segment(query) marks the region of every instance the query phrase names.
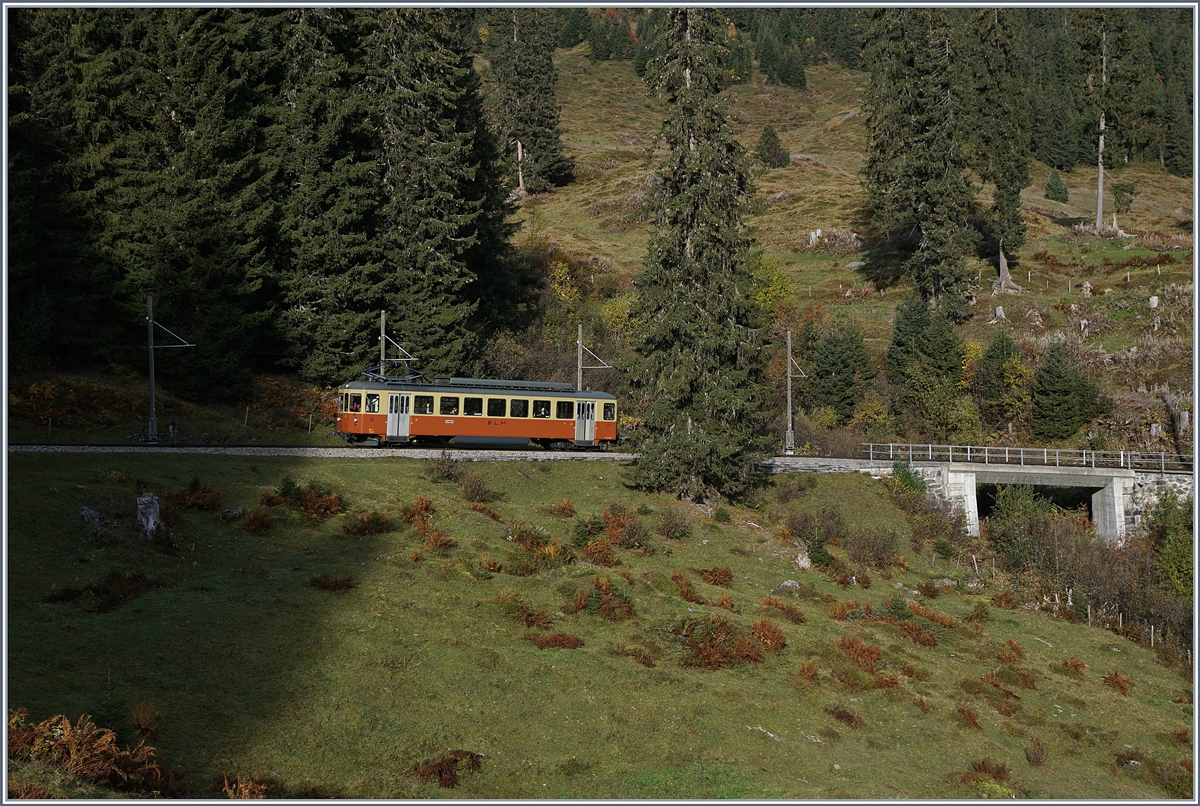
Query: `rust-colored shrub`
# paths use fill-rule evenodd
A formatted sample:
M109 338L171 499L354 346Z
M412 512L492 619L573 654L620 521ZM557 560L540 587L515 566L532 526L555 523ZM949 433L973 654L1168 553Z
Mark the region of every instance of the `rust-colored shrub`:
M666 628L664 633L680 644L683 650L680 663L686 667L708 669L714 669L749 663L761 663L763 659L762 647L758 642L747 636L735 625L724 618L715 615L697 619L684 619Z
M767 617L751 623L751 632L768 652L779 653L786 645L786 636L778 626Z
M418 518L425 518L434 513L435 509L429 496L425 495L419 495L411 505L402 506L400 512L402 519L410 523L415 523Z
M846 621L867 620L871 618L873 611L873 604L869 601L860 604L857 600L846 600L835 605L829 611L830 618L839 621Z
M260 503L263 506L271 508L275 508L283 505L287 502L282 496L275 492L267 491L261 496Z
M570 499L564 498L550 508L553 513L564 518L574 518L576 513L576 508L574 504Z
M196 509L211 511L215 511L220 508L220 496L215 487L209 482L201 479L197 476L192 478L188 485L184 487L173 488L165 493L165 498L181 510Z
M1012 594L1006 591L1002 591L992 595L992 601L994 605L1000 608L1010 610L1014 609L1018 606L1018 602Z
M866 644L857 636L842 638L837 645L856 667L875 675L875 665L882 653L879 647Z
M931 581L926 581L917 585L917 590L924 596L931 599L939 596L941 592L940 588Z
M996 711L1003 716L1010 717L1014 715L1017 711L1017 707L1007 701L1001 701L993 705Z
M824 708L826 713L842 722L851 728L856 729L860 728L865 722L863 719L853 712L841 705L835 705Z
M963 777L963 781L978 780L982 778L989 778L997 782L1002 783L1008 780L1009 771L1005 765L994 761L989 756L983 759L969 763L970 773Z
M1026 648L1021 645L1017 642L1010 639L1006 641L1006 647L1014 653L1019 660L1024 658L1027 652Z
M324 575L317 577L314 581L314 585L320 589L325 591L341 593L350 590L356 586L353 576L348 574L331 577Z
M433 758L418 762L407 770L405 774L414 775L421 783L429 783L436 780L442 788L452 788L458 785L458 774L457 769L460 762L466 762L471 771L479 771L481 767L482 755L463 750L447 750Z
M628 584L632 587L634 584L634 580L631 573L625 570L618 570L616 573L621 577L626 580Z
M574 649L584 645L583 640L577 636L561 632L544 634L526 633L523 638L533 643L539 649L555 648Z
M1017 669L1016 671L1024 688L1032 690L1036 690L1036 677L1031 670L1023 669Z
M808 681L816 681L818 674L817 667L814 662L805 662L800 665L799 674L802 678Z
M976 624L990 620L990 609L987 603L983 602L978 602L970 613L963 617L962 621Z
M804 613L797 608L775 597L768 595L762 600L761 606L773 609L783 614L791 622L797 624L806 623L806 617Z
M977 710L966 704L960 702L957 706L957 711L964 724L970 727L982 731L982 727L978 720L979 715Z
M324 493L311 487L306 487L303 492L303 501L300 509L310 521L318 521L327 520L341 513L342 506L339 494L335 492Z
M593 577L590 589L579 592L569 606L572 612L587 612L594 615L598 615L608 621L618 621L635 616L635 612L631 601L622 593L613 589L610 577Z
M929 703L925 700L923 696L918 696L914 701L914 705L920 710L924 713L928 713L930 709Z
M611 541L604 537L596 537L588 542L583 551L584 558L595 565L606 567L614 567L620 564L621 560L613 553Z
M731 596L727 595L722 595L717 601L713 603L713 606L733 612L737 612Z
M1086 668L1086 664L1075 656L1063 660L1061 666L1066 670L1068 674L1081 677L1084 673Z
M1104 678L1105 685L1109 686L1123 695L1127 697L1132 684L1131 679L1118 671L1113 670L1108 672Z
M681 597L687 602L697 604L707 604L706 600L691 589L691 582L689 578L681 572L671 572L669 579L679 588Z
M424 558L420 551L414 550L411 556L411 562L418 565L423 562Z
M377 511L369 511L349 514L343 526L343 532L349 535L364 536L390 532L394 529L385 514Z
M499 572L501 568L500 562L484 553L482 554L480 564L482 569L487 572L494 573Z
M246 513L242 522L243 527L252 535L260 536L266 533L271 527L273 520L273 514L269 509L259 508Z
M456 543L450 535L440 530L432 529L426 533L426 541L421 547L431 552L442 553L454 547Z
M885 675L877 674L876 679L876 684L879 689L895 689L899 687L900 683L898 676L894 674Z
M1016 654L1006 647L997 653L997 658L1003 663L1009 665L1015 665L1019 663L1019 659Z
M635 514L622 505L614 504L602 510L601 520L606 533L611 544L618 547L629 549L646 547L649 534L647 529L641 519Z
M524 604L519 595L512 590L508 590L498 596L496 600L501 606L502 611L507 615L523 622L526 627L541 629L547 629L552 621L550 614L543 610L531 608Z
M691 570L696 573L707 583L711 585L725 587L730 587L732 580L732 570L728 567L717 567L710 569L691 568Z
M502 520L498 513L497 513L482 502L475 502L470 504L471 511L481 514L490 519L496 522L502 522Z
M1002 681L992 672L987 672L982 676L983 682L991 685L1002 693L1007 697L1011 699L1020 699L1019 695L1004 685Z
M471 471L464 473L459 481L459 485L465 500L471 503L484 503L493 495L486 478L479 472Z
M159 728L159 715L157 709L152 705L139 704L132 709L131 718L131 724L135 731L147 741L152 741L155 737Z
M1048 755L1048 748L1044 741L1039 737L1034 737L1030 745L1025 748L1025 755L1029 764L1034 767L1039 767L1043 765Z
M919 602L913 601L908 603L909 610L914 614L948 629L953 629L958 626L958 622L948 616L926 608Z
M256 781L253 777L237 773L234 780L230 781L228 775L223 776L222 792L230 799L266 799L267 784Z

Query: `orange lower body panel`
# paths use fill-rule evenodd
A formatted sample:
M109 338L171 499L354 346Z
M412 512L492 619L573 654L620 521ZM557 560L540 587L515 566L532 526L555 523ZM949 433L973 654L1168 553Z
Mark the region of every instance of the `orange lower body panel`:
M455 437L489 437L523 439L574 441L576 420L517 418L501 418L423 415L411 415L409 419L409 438L448 439ZM337 421L337 430L342 433L367 437L386 437L387 414L339 413ZM616 441L616 422L598 420L595 424L595 437L597 442Z

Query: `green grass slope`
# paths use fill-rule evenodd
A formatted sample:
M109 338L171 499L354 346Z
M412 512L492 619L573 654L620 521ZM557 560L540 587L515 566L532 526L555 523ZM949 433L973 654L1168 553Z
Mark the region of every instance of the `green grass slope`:
M243 773L357 797L558 798L917 798L997 795L1079 799L1163 797L1191 751L1192 706L1179 702L1188 683L1146 650L1107 631L989 606L985 622L962 621L995 593L986 572L978 595L965 594L969 573L939 560L933 569L900 538L896 547L912 571L890 570L867 588L840 589L815 570L801 571L775 517L835 507L853 528L900 529L904 521L882 483L860 475L826 475L789 503L768 488L757 507L711 510L625 489L620 467L609 463L495 463L469 466L491 495L475 512L455 483L434 481L427 464L399 457L335 460L259 458L12 454L9 458L8 701L39 719L87 712L131 742L130 709L141 704L158 710L158 756L187 773L195 794L219 795L221 775ZM259 537L218 511L188 510L173 520L171 546L138 537L133 504L140 488L163 495L199 476L217 490L220 508L253 508L287 476L340 492L350 513L312 525L289 507L275 508L271 527ZM572 550L576 524L617 503L639 512L647 532L640 549L617 548L618 566L596 567L581 559L528 576L514 575L526 550L506 539L514 522L537 526ZM685 667L670 626L710 615L746 630L766 616L780 629L787 644L755 664L709 670ZM881 613L897 594L948 618L946 627L913 615L937 646L920 646L890 624L833 617L852 599ZM63 601L62 590L96 584L113 569L138 570L161 584L106 612L92 612L91 598ZM448 749L481 754L478 772L460 763L457 789L420 781L406 771ZM615 621L572 604L600 578L629 602L633 615ZM437 551L399 513L423 494L432 500L429 527L453 538L454 545ZM343 531L354 512L385 513L397 530L358 538ZM666 509L681 508L692 521L691 535L674 541L653 533ZM577 649L539 649L523 636L559 632L583 639ZM965 592L928 598L915 590L945 576ZM13 774L67 792L38 766L16 765ZM806 615L800 624L761 604L769 594ZM514 613L516 601L550 619L545 627L528 627ZM339 593L318 588L314 579L352 575L354 587ZM729 568L729 587L707 584L695 569ZM1103 683L1111 671L1133 681L1126 696ZM85 505L100 510L105 523L93 529L79 515ZM574 502L574 520L552 511L564 498ZM1034 767L1025 756L1041 742L1045 763ZM1072 656L1087 665L1077 676L1061 665ZM687 575L693 602L670 578ZM970 768L990 758L991 776ZM789 578L802 584L797 592L779 589Z

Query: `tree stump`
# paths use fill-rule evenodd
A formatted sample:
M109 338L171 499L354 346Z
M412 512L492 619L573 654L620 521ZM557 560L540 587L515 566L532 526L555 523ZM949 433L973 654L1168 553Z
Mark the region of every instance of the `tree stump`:
M137 499L137 516L143 527L143 531L145 538L152 541L162 524L158 499L153 493L147 493Z

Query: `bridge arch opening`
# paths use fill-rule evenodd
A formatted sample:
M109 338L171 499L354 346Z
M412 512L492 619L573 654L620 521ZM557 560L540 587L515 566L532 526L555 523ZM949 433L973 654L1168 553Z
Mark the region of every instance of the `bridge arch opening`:
M1083 506L1087 511L1089 519L1095 522L1095 514L1092 509L1092 495L1104 488L1099 486L1095 487L1063 486L1053 486L1033 485L1034 494L1047 499L1062 509L1076 510ZM993 513L999 488L1004 485L980 483L976 487L976 493L978 516L981 521L988 517Z

